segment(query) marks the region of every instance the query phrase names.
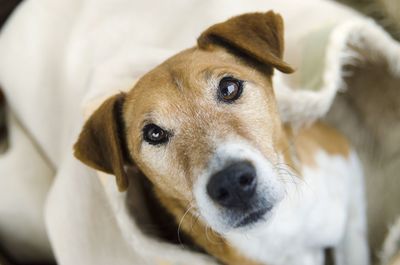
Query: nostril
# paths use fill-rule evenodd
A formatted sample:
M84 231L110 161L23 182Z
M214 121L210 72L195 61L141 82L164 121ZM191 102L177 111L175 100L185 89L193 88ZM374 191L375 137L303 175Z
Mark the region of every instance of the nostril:
M221 202L222 201L226 200L230 196L228 190L224 188L221 188L221 190L220 188L216 197L216 200Z
M252 175L242 175L239 179L239 185L242 187L250 186L254 181L255 179L256 178Z

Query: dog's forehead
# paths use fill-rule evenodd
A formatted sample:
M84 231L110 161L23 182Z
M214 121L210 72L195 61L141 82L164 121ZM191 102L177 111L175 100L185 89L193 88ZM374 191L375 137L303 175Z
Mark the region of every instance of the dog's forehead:
M270 86L270 76L264 74L243 63L240 59L229 53L223 49L218 48L210 50L203 50L196 47L181 52L165 61L142 77L128 94L127 103L125 106L128 121L133 121L142 122L145 120L156 123L163 121L166 126L169 119L173 123L176 119L172 120L173 115L184 119L185 113L189 116L199 110L207 110L205 114L211 111L213 106L215 105L212 87L217 87L219 78L227 75L231 75L243 80L261 84L259 87Z
M210 73L217 68L229 69L233 71L239 72L238 66L233 57L224 52L214 51L204 51L196 48L192 48L179 53L170 58L143 76L128 94L128 101L135 102L135 105L149 109L153 109L173 101L180 101L182 104L182 99L189 101L193 98L201 98L205 91L204 89L207 82L211 77ZM156 101L157 105L153 105Z
M204 50L197 47L185 50L173 56L152 70L142 77L131 91L132 97L150 94L154 97L174 97L183 94L201 92L205 82L224 74L228 74L244 78L248 77L253 80L261 82L265 82L267 76L259 73L235 56L218 47L211 50Z

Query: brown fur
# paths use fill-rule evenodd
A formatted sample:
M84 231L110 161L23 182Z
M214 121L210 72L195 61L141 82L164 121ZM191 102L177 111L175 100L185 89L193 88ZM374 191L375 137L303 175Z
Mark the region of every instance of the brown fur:
M321 122L318 122L313 125L307 128L302 129L293 136L292 141L295 146L295 150L300 161L300 164L310 166L316 166L314 159L315 157L315 153L322 150L329 154L334 155L339 155L344 157L348 157L350 150L349 144L346 138L338 132L332 128Z
M255 13L245 14L241 16L235 17L225 22L214 25L201 34L198 40L198 46L202 49L209 49L214 45L222 45L229 50L252 59L264 65L272 66L281 71L287 73L292 73L293 69L282 60L284 48L283 29L283 20L281 16L271 11L264 13Z
M116 176L117 184L120 190L122 191L126 189L128 185L127 175L124 169L124 164L128 161L124 156L123 150L124 146L123 125L121 122L121 107L125 94L120 94L115 96L114 96L104 102L85 124L77 142L74 147L74 154L79 160L83 161L88 165L96 169Z
M197 177L205 167L217 144L226 139L242 139L257 149L272 163L279 162L278 155L283 154L287 164L293 165L287 133L280 122L271 81L271 75L273 67L285 72L293 71L282 59L283 49L283 22L280 16L272 12L263 14L259 13L242 15L211 27L199 37L197 47L182 52L171 58L144 76L129 93L115 96L105 102L89 119L85 125L75 147L75 155L86 164L100 170L116 175L120 190L125 190L128 182L123 166L131 159L150 181L154 186L156 195L167 210L174 215L182 230L188 234L198 245L211 255L226 264L235 265L253 265L258 264L232 248L227 241L211 229L198 218L198 213L192 190ZM247 89L252 93L245 92L235 104L225 104L218 102L215 91L219 79L226 74L245 80ZM307 141L307 156L311 156L318 146L337 136L324 127L317 129L310 129L299 136L295 146L302 150L302 143ZM156 147L143 143L142 128L147 123L154 123L171 131L172 137L166 146ZM326 143L327 150L336 152L335 148ZM317 137L320 141L312 145L312 137ZM123 155L126 148L129 156Z

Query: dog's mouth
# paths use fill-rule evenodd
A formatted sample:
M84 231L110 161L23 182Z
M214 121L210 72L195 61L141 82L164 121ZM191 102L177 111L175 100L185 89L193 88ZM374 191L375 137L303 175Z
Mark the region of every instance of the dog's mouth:
M273 207L271 206L267 207L264 207L264 208L253 211L246 215L237 222L234 226L235 228L239 228L253 224L263 219L264 219L265 214L271 210L272 210Z

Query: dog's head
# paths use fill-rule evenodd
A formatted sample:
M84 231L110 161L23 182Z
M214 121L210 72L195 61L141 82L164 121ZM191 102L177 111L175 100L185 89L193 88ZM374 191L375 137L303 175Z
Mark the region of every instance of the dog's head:
M284 196L284 183L279 177L277 169L284 160L288 147L278 112L271 80L274 68L286 73L293 71L282 59L283 51L283 22L281 16L270 12L242 15L211 27L201 34L196 47L184 51L169 59L141 78L129 93L117 95L105 101L86 123L75 147L75 155L86 164L95 168L115 175L120 190L126 189L128 181L124 166L128 164L136 165L163 195L173 199L188 210L198 213L206 224L221 233L247 226L267 215Z

